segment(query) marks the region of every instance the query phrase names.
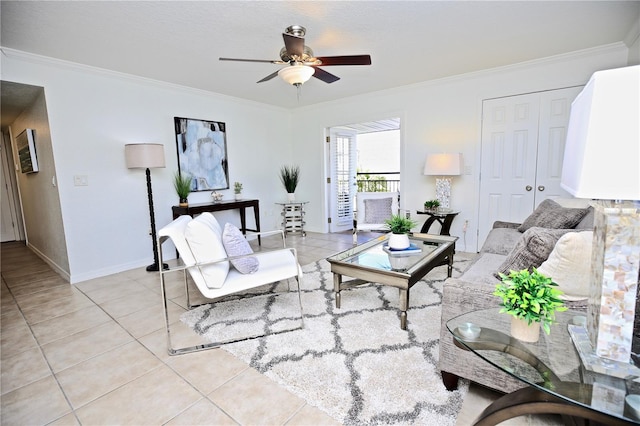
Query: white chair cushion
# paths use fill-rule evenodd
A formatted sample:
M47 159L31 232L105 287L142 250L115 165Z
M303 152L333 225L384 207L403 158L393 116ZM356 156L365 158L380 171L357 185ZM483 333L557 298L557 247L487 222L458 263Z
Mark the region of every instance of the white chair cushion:
M538 269L540 273L551 278L558 284L558 288L564 292L563 298L567 300L583 300L589 297L593 232L591 231L584 231L580 232L570 232L562 236L557 242L547 260L542 263Z
M193 220L191 216L187 215L182 215L177 218L158 232L158 237L169 237L173 243L180 256L180 257L186 266L194 265L196 262L185 238L185 231L188 224Z
M222 235L222 242L228 256L231 257L252 254L253 250L240 230L232 224L226 222ZM257 271L259 267L259 261L254 257L240 258L242 259L231 260L231 264L241 273L246 274L251 274Z
M185 238L197 263L203 263L210 262L226 258L227 254L222 243L222 237L220 233L220 226L212 215L208 213L203 213L187 224L185 231ZM224 285L229 269L229 262L221 262L214 264L189 268L189 271L196 284L199 288L220 288Z

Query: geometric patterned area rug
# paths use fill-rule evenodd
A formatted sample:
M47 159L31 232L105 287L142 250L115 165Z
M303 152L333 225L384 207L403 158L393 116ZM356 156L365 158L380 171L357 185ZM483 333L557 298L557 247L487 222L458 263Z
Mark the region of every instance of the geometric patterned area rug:
M305 328L225 345L224 349L345 425L382 424L413 424L454 425L469 384L462 379L457 391L449 392L444 387L437 367L442 288L446 276L447 266L436 267L411 289L407 330L401 330L398 307L398 289L381 285L367 284L342 292L341 309L335 308L332 276L328 261L322 260L303 267L304 274L301 289ZM261 331L290 327L299 312L295 294L287 291L288 285L279 284L267 289L271 295L221 302L196 308L183 314L180 320L211 341L219 341L220 333L248 333L253 326ZM458 276L476 255L456 252L453 277Z

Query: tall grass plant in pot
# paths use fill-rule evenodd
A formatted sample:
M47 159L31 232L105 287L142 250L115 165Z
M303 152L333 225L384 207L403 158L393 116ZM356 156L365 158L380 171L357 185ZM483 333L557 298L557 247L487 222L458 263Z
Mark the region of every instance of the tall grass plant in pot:
M555 321L555 313L567 310L559 296L564 293L556 287L559 285L550 278L540 273L534 268L531 274L528 269L512 271L507 275L500 273L501 283L497 284L493 294L500 298L502 308L500 312L512 315L511 336L526 342L538 342L541 325L546 334L550 334L550 327Z
M182 208L188 206L188 196L191 191L192 179L190 175L186 174L181 174L177 171L174 175L174 187L179 198L179 204Z
M300 170L299 166L295 165L283 165L280 170L280 179L282 183L288 194L289 201L295 201L295 191L299 183L300 177Z

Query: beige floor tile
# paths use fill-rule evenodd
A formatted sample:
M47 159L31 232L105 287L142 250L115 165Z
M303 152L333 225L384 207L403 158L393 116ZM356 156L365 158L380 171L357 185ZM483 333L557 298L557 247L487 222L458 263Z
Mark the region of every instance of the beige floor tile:
M336 420L323 411L307 404L299 410L290 420L286 422L286 426L304 426L308 425L323 426L340 426L342 423Z
M136 338L138 338L161 329L165 330L164 308L159 304L152 306L121 317L117 319L118 323ZM185 310L169 300L167 307L170 318L178 318Z
M204 394L208 394L245 370L249 368L247 364L220 348L169 357L167 364L197 389Z
M58 419L71 412L71 409L53 376L49 376L30 384L3 395L1 400L0 423L4 425L44 425Z
M45 321L33 325L32 330L38 342L42 345L99 325L111 321L111 319L103 310L96 306L89 307L73 312Z
M48 289L35 293L21 295L16 297L16 301L21 308L23 309L29 308L61 298L66 298L76 294L83 294L72 285L68 284L63 286L55 286L54 288Z
M51 371L39 348L35 348L20 353L2 360L2 364L0 370L0 387L2 394L6 393L51 375Z
M90 403L75 411L81 423L89 425L100 424L158 425L167 422L202 398L201 394L191 387L188 383L167 367L161 366Z
M242 424L263 424L278 425L283 424L295 414L305 403L302 399L292 394L269 379L252 369L248 369L207 396L235 420Z
M114 321L110 321L101 325L79 332L44 345L42 345L42 349L50 365L54 372L58 372L103 353L130 342L135 339Z
M218 426L237 425L237 423L223 412L220 408L216 407L210 400L203 398L195 404L174 418L165 425L170 426L196 426L200 425L205 426L214 425Z
M17 324L12 327L2 331L0 338L0 351L2 360L28 350L37 348L38 345L30 329L24 321L22 324Z
M43 291L47 291L59 287L68 287L69 283L61 277L56 275L48 278L44 280L40 280L35 282L30 282L23 284L17 285L13 285L9 284L11 291L15 298L19 298L20 296L37 293Z
M15 303L1 309L2 314L0 317L0 328L3 332L6 328L7 329L12 327L26 325L26 321L24 317Z
M132 342L116 348L71 367L57 374L58 379L73 408L77 409L133 380L144 375L150 371L159 367L162 363L138 342Z
M80 426L80 424L74 413L70 413L62 417L55 421L48 424L46 425L49 426Z
M137 291L129 293L122 297L104 302L100 303L100 307L106 311L110 315L115 318L119 318L149 307L154 307L161 306L161 299L159 295L142 286L139 286Z
M77 291L70 296L51 300L51 301L32 306L21 309L28 323L32 325L41 322L70 313L94 305L92 301L76 290Z
M83 283L76 284L76 287L83 292L97 304L101 304L111 300L121 298L144 287L136 282L136 281L117 274Z

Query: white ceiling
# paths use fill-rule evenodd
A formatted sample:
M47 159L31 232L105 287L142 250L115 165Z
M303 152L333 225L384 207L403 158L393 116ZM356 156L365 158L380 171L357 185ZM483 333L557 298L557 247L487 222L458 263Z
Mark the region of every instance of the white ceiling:
M639 32L640 1L500 1L204 1L198 2L122 1L1 1L1 45L5 47L284 107L292 108L474 71L506 65L622 41L629 43ZM301 25L307 28L306 43L319 56L371 54L372 66L336 66L324 68L342 79L329 85L313 78L303 86L299 101L295 89L278 78L256 85L258 80L277 70L279 66L267 63L221 62L218 57L276 59L283 44L281 33L289 25Z

